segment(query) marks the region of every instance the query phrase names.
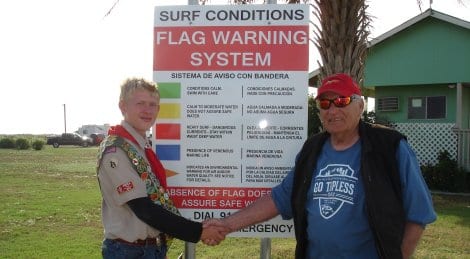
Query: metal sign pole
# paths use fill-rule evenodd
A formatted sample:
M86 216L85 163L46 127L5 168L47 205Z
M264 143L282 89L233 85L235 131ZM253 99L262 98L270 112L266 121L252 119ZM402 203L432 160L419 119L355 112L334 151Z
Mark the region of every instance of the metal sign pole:
M271 239L269 238L261 238L260 253L260 259L270 259L271 257Z
M196 257L195 252L196 244L194 243L189 242L185 242L185 249L184 258L187 259L195 259Z
M262 238L260 242L260 259L270 259L271 257L271 239L269 238ZM277 4L277 0L268 0L267 3L270 4Z
M271 239L269 238L262 238L260 242L260 259L270 259L271 257ZM267 3L270 4L277 4L277 0L268 0Z

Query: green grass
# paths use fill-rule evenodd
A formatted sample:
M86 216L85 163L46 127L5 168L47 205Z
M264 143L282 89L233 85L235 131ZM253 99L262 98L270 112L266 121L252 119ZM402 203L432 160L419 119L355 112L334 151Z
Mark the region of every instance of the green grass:
M103 233L100 217L100 193L95 174L95 168L97 148L63 147L56 149L46 146L44 150L39 151L29 150L16 150L0 149L0 258L100 258L100 249ZM438 220L427 228L415 254L415 258L470 258L470 197L439 196L434 194L435 207L438 213ZM196 258L260 258L260 240L256 238L228 238L218 247L208 247L200 243L196 247ZM272 258L293 258L295 243L293 239L272 238ZM175 239L169 253L169 259L175 258L184 251L184 242Z

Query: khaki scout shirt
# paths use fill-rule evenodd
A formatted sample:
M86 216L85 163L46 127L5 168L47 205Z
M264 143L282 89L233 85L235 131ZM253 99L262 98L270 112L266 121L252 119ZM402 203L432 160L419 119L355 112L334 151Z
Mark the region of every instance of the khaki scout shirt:
M98 176L102 197L102 220L104 227L104 237L110 239L123 239L129 242L133 242L139 239L145 239L149 237L156 237L159 233L159 231L151 227L139 219L137 217L126 203L130 200L143 197L147 197L146 186L134 169L126 153L121 148L109 148L104 152L98 172ZM145 158L144 148L146 140L141 136L127 123L124 120L121 124L137 141L139 145L136 149Z

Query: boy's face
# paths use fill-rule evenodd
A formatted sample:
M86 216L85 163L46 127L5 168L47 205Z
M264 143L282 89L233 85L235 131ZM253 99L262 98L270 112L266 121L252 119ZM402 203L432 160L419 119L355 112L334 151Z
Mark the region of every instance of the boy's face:
M124 120L130 124L138 133L145 137L146 131L150 129L154 124L159 111L159 98L155 95L148 91L143 89L139 89L132 93L126 100L122 100L119 104L119 106L124 117Z

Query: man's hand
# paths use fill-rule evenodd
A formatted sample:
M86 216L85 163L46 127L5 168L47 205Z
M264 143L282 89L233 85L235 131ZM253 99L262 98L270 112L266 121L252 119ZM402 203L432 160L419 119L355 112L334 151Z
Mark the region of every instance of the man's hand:
M203 233L206 228L216 228L217 235L205 238L201 236L201 240L207 245L218 245L223 239L218 238L221 235L225 236L227 234L257 223L263 222L272 218L279 214L272 198L271 195L265 195L255 201L255 202L231 215L222 219L210 219L203 222Z
M221 220L217 219L210 219L203 222L203 231L201 237L201 239L204 244L212 246L217 245L222 241L224 240L226 235L230 232L229 229Z

